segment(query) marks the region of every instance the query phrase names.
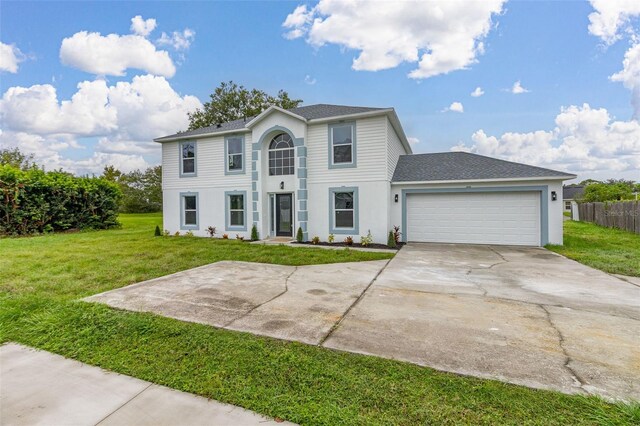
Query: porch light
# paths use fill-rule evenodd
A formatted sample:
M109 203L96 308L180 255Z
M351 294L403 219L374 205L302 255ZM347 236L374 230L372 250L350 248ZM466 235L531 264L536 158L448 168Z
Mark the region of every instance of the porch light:
M280 189L283 190L284 188L284 181L281 181L280 184Z
M394 199L394 201L396 204L399 200L399 198L398 194L395 194Z
M552 191L551 193L551 197L552 201L556 201L557 199L557 193L556 191Z

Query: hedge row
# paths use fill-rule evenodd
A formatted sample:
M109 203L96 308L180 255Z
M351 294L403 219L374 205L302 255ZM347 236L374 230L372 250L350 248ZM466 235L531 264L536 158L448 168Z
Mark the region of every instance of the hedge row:
M0 165L0 234L9 235L20 235L76 229L104 229L118 225L117 218L119 201L122 195L118 185L100 178L76 177L64 172L47 172L34 168L26 171L7 165Z

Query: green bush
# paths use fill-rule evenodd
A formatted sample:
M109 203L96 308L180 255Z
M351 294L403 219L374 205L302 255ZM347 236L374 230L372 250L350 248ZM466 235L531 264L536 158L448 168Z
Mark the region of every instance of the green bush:
M395 237L393 231L389 231L387 246L390 248L396 248L397 246Z
M303 242L303 232L301 227L299 227L297 231L296 238L297 242L299 243Z
M162 233L158 225L156 225L155 232L154 236L162 236Z
M72 229L105 229L119 225L117 221L118 206L122 195L118 185L100 178L78 177L59 171L46 172L36 168L24 170L8 165L0 165L0 234L9 235L23 235Z
M251 230L251 239L252 241L256 241L259 240L259 234L257 228L258 227L254 224Z

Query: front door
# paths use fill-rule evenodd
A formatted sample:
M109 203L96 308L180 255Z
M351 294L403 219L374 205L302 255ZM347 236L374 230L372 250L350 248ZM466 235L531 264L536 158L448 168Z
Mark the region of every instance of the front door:
M292 194L276 194L276 204L275 208L276 224L276 236L293 236L293 209Z

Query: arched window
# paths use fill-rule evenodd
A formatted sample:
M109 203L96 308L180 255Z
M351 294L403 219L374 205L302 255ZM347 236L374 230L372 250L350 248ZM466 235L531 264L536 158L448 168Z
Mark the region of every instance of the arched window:
M288 175L294 175L294 147L292 138L288 134L284 133L274 136L269 145L269 176Z

